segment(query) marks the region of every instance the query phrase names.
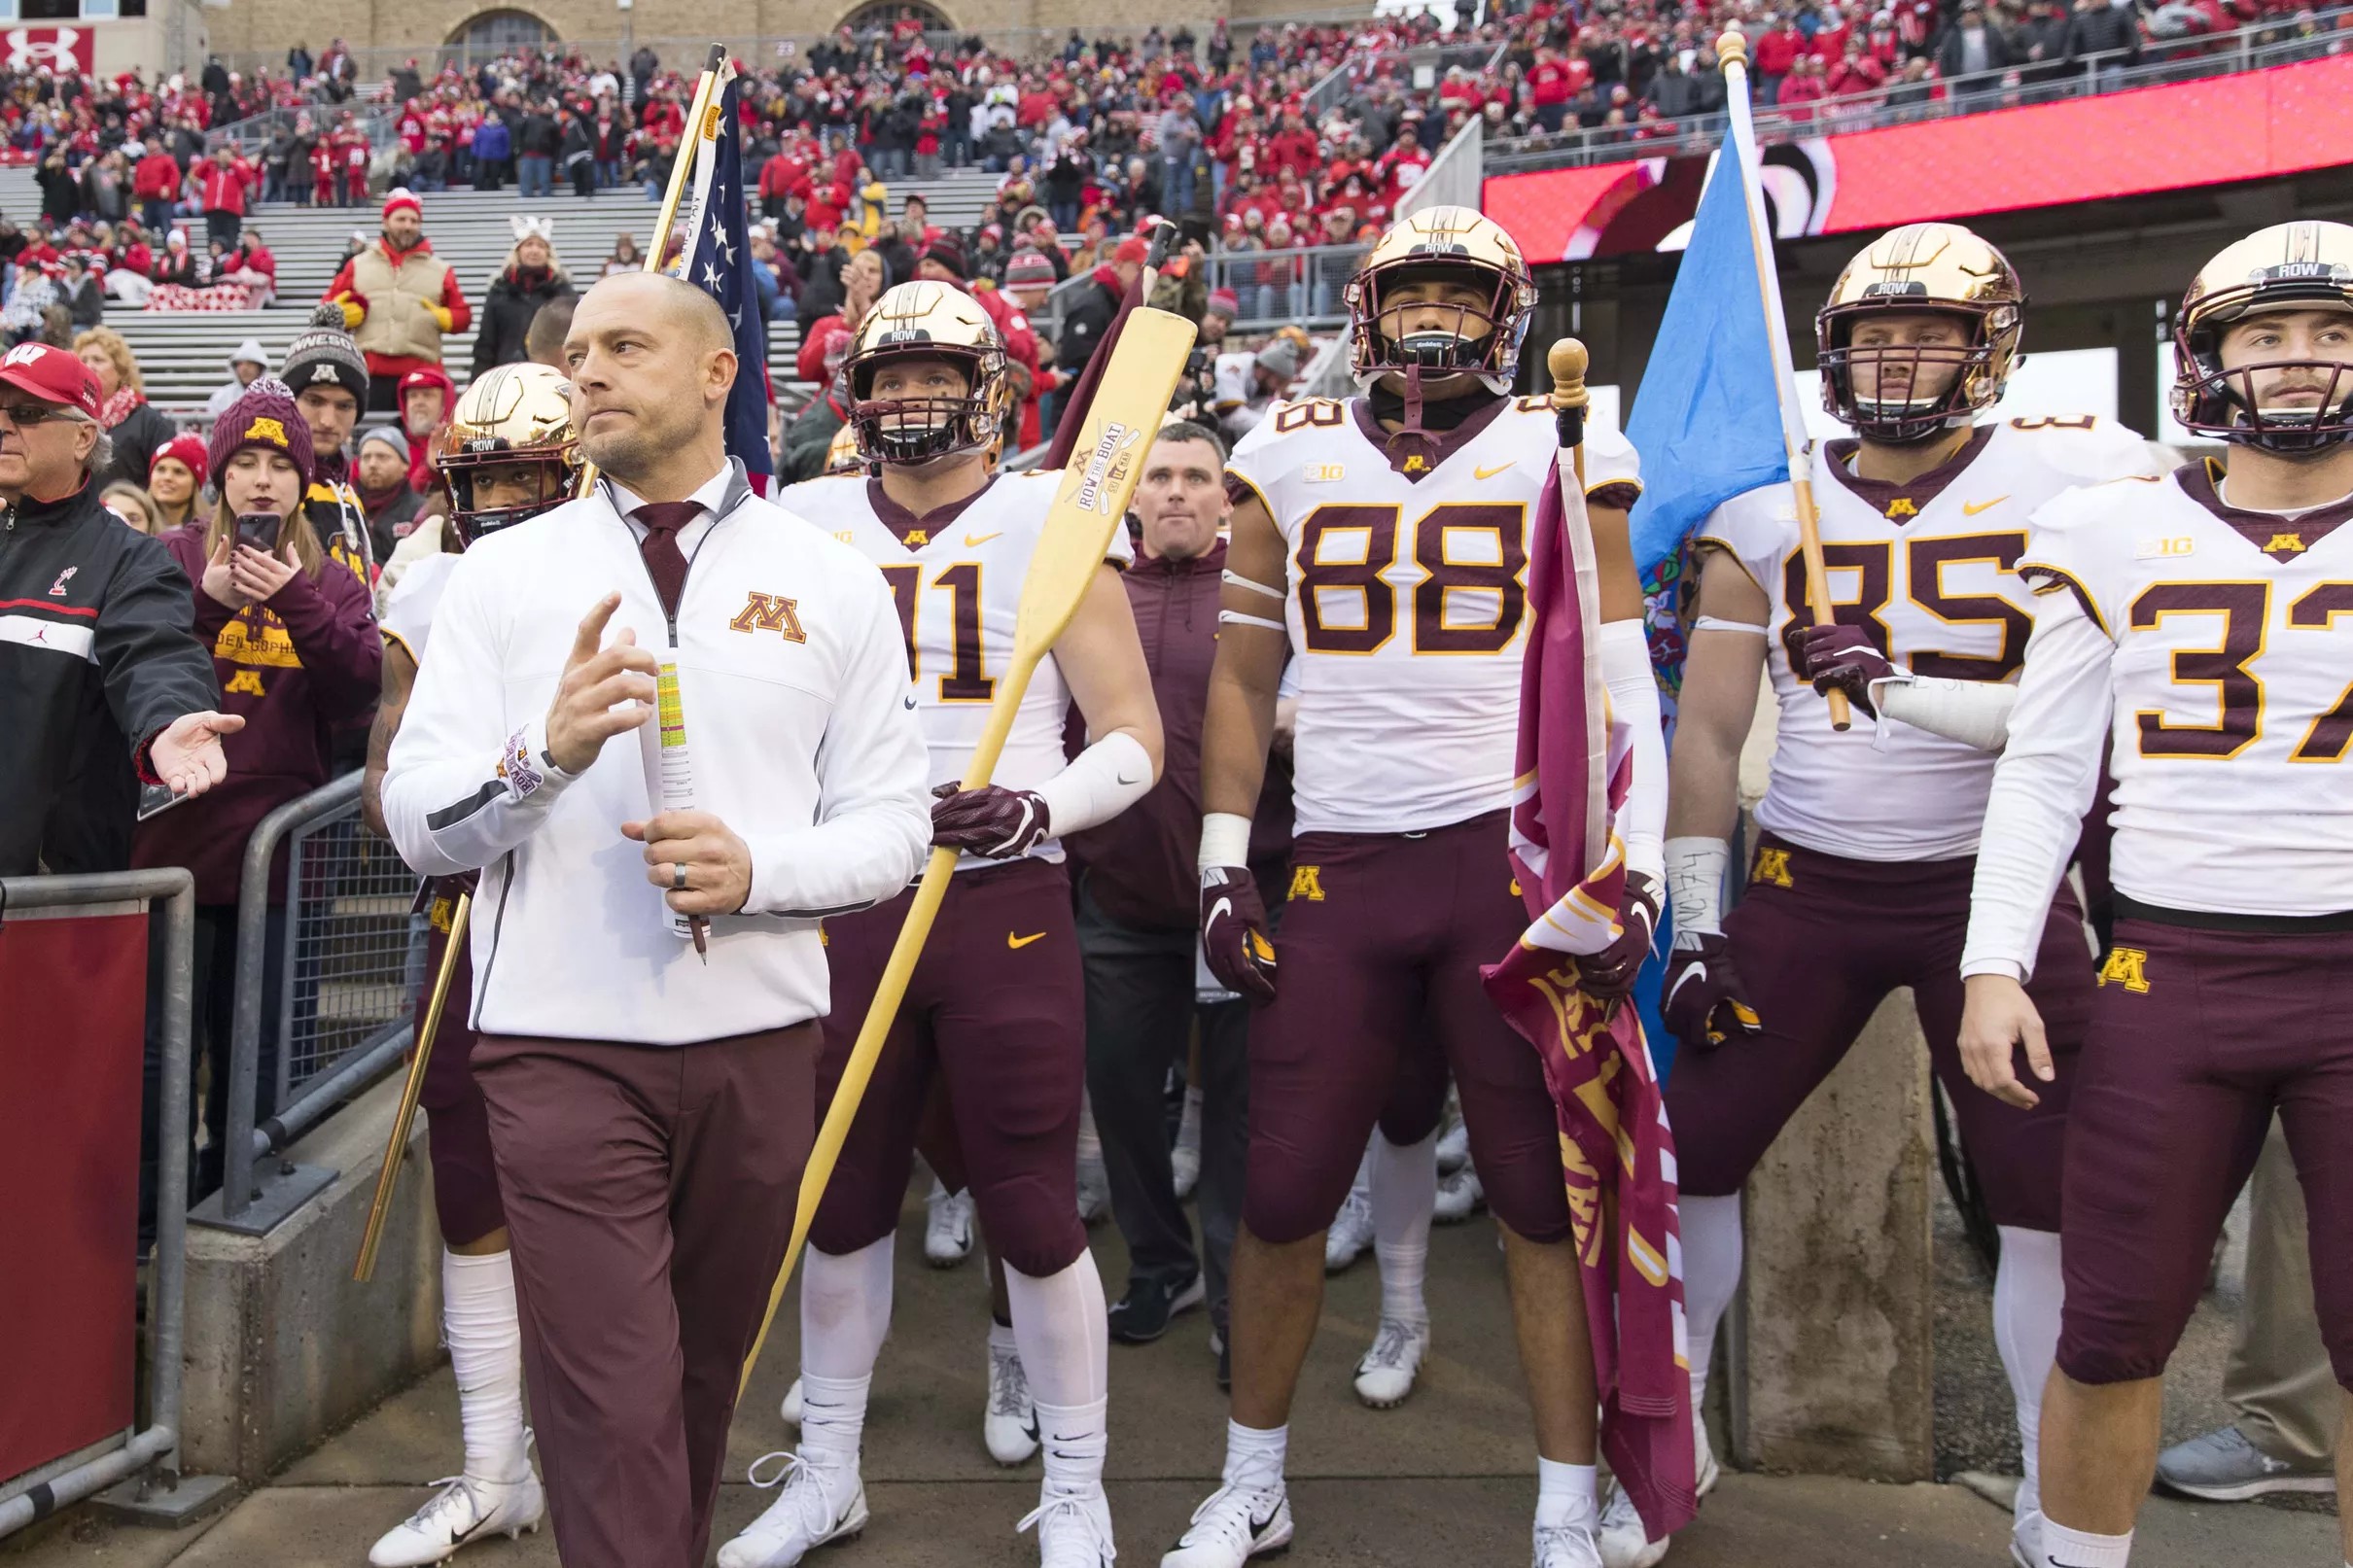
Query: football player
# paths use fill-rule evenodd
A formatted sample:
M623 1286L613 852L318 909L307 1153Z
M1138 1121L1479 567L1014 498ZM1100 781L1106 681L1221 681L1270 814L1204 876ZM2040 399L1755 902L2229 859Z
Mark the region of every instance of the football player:
M1293 1526L1283 1480L1290 1402L1320 1308L1325 1236L1377 1125L1390 1145L1411 1151L1436 1137L1451 1065L1490 1202L1505 1232L1512 1299L1540 1453L1533 1560L1544 1568L1594 1564L1596 1394L1553 1109L1536 1055L1483 994L1479 968L1508 952L1527 926L1506 854L1525 628L1526 521L1560 450L1549 401L1509 396L1536 289L1511 236L1476 211L1441 205L1398 222L1345 289L1359 398L1278 403L1232 454L1228 476L1239 497L1205 726L1201 895L1207 961L1224 985L1263 1004L1251 1020L1248 1173L1231 1285L1232 1402L1223 1480L1163 1560L1164 1568L1230 1568L1288 1544ZM1614 704L1661 748L1624 511L1639 488L1633 448L1616 433L1589 426L1586 460L1602 585L1602 658ZM1293 756L1297 832L1278 949L1247 865L1249 814L1257 798L1287 650L1299 683ZM1589 990L1630 986L1654 924L1660 803L1626 842L1634 876L1621 940L1583 971ZM1664 757L1637 758L1656 796Z
M2045 1520L2026 1568L2124 1568L2159 1446L2164 1367L2202 1290L2215 1238L2277 1115L2306 1197L2314 1297L2337 1382L2353 1391L2353 1026L2336 986L2353 958L2353 796L2337 779L2353 731L2342 617L2353 603L2353 226L2305 221L2268 227L2222 251L2195 279L2176 319L2173 410L2183 426L2232 450L2161 478L2077 491L2041 511L2019 570L2034 586L2034 624L2007 748L1995 771L1961 968L1968 995L1961 1043L1972 1079L2008 1104L2030 1105L2054 1080L2053 1030L2037 1004L2039 912L2058 882L2106 751L2115 780L2111 871L2118 920L2075 1077L2065 1166L2065 1303L2042 1432ZM2340 1494L2353 1493L2353 1393L2346 1396L2335 1451ZM2353 1562L2353 1514L2339 1523Z
M2078 485L2158 470L2134 433L2091 417L1984 421L2017 360L2024 297L2001 253L1960 226L1920 223L1870 243L1844 269L1816 320L1824 404L1856 437L1817 443L1811 469L1832 606L1809 604L1790 486L1772 485L1727 502L1700 529L1697 609L1673 753L1666 857L1675 930L1662 1011L1684 1046L1665 1093L1676 1138L1695 1413L1702 1410L1714 1335L1738 1286L1742 1261L1740 1187L1782 1127L1836 1065L1887 993L1910 986L1938 1077L1945 1084L2001 1240L1994 1321L2027 1458L2016 1516L2023 1530L2034 1507L2036 1412L2059 1310L2058 1176L2066 1090L2093 978L2080 910L2065 889L2045 913L2037 992L2061 1051L2061 1071L2033 1106L2005 1106L1967 1089L1954 1043L1962 1005L1957 971L1973 855L2028 628L2027 591L2015 573L2034 507ZM1738 804L1738 766L1765 671L1780 711L1778 736L1744 897L1729 918L1720 907ZM1612 1568L1659 1560L1622 1496L1613 1497L1602 1541ZM1820 691L1844 690L1857 712L1854 729L1837 732ZM1700 1432L1702 1492L1716 1475Z
M437 1217L442 1237L443 1326L458 1387L465 1458L462 1474L374 1545L369 1561L377 1568L405 1568L443 1561L466 1543L536 1529L544 1511L543 1490L528 1461L522 1397L520 1334L506 1222L488 1138L485 1106L472 1075L471 958L462 946L422 1088ZM569 415L570 384L560 371L526 363L493 369L472 383L442 434L432 462L448 506L442 553L416 561L390 595L380 621L385 643L382 694L369 742L362 796L365 820L381 835L380 784L448 573L471 541L559 505L577 495L581 471ZM454 900L474 879L438 879L430 888L428 975L438 974L448 943ZM416 1026L422 1030L431 985L416 997Z
M887 291L860 324L842 367L856 442L873 476L818 478L793 489L794 508L870 555L891 582L908 637L911 706L920 709L934 763L934 843L963 854L816 1219L801 1279L802 1426L776 1502L720 1553L720 1568L786 1568L814 1546L859 1533L868 1516L859 1467L867 1390L892 1311L892 1240L932 1076L941 1075L983 1231L1004 1269L1011 1323L1045 1455L1041 1503L1021 1524L1038 1524L1041 1560L1052 1568L1102 1568L1114 1554L1103 1485L1108 1345L1106 1298L1079 1221L1075 1150L1084 1068L1082 974L1059 836L1110 819L1152 787L1162 738L1149 677L1118 571L1131 549L1123 530L1051 658L1036 671L989 787L957 787L1010 655L1021 589L1060 475L993 473L989 457L1013 407L1004 349L988 316L960 289L924 279ZM912 898L913 893L826 924L833 995L820 1073L821 1094L832 1093ZM1066 764L1063 719L1075 699L1090 744Z

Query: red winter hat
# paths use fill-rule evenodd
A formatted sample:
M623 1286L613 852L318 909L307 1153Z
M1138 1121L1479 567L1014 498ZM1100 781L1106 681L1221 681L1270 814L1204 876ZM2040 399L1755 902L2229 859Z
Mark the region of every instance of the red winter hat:
M396 211L404 208L417 214L421 221L421 202L417 195L405 188L396 188L387 193L380 216L385 221Z
M1230 321L1240 316L1240 304L1237 293L1229 288L1222 288L1210 292L1205 309L1224 316Z
M1054 269L1049 260L1042 253L1032 250L1015 254L1007 262L1004 275L1004 286L1008 289L1053 286L1055 279Z
M73 406L93 419L98 417L100 405L99 388L93 374L74 353L40 342L25 342L11 349L0 360L0 381L29 393L46 401Z
M204 438L193 433L183 433L158 445L150 459L151 476L155 468L166 458L176 459L185 465L200 484L209 470L209 456Z
M1140 265L1148 261L1149 246L1141 236L1130 236L1120 242L1114 251L1112 260L1115 263L1132 262Z

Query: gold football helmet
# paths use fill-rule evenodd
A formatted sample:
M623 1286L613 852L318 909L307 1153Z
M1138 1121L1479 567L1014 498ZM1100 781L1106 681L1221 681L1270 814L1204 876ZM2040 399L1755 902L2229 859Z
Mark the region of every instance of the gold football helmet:
M1474 210L1458 206L1433 206L1399 219L1382 234L1343 292L1350 319L1352 369L1361 386L1390 374L1415 372L1441 376L1465 370L1478 373L1494 392L1508 391L1538 296L1533 278L1515 241L1501 226ZM1385 296L1397 285L1432 277L1469 281L1488 297L1482 309L1457 308L1452 325L1441 331L1405 331L1394 307L1385 308Z
M865 464L860 453L855 431L846 421L835 433L828 445L824 470L826 475L853 474L861 470Z
M848 425L860 457L869 462L915 464L990 446L999 436L1014 401L1004 348L991 319L969 296L947 283L920 280L889 288L866 314L854 336L840 372L850 400ZM872 390L877 370L888 362L912 360L944 361L963 370L966 385L962 396L874 399Z
M1923 222L1895 228L1866 247L1843 271L1815 321L1823 404L1833 416L1874 441L1900 445L1929 439L1943 431L1971 423L1976 413L1996 403L2018 360L2025 299L2016 272L1997 249L1960 225ZM1942 389L1898 401L1864 398L1856 391L1854 328L1877 314L1949 313L1963 318L1970 328L1969 342L1961 347L1883 346L1862 351L1880 375L1908 369L1907 388L1917 391L1939 379L1931 372L1949 368L1951 378Z
M2184 297L2174 329L2176 374L2170 401L2177 421L2202 436L2283 453L2315 451L2353 435L2353 365L2333 361L2273 360L2224 369L2220 345L2227 327L2255 314L2284 310L2353 310L2353 226L2332 222L2305 221L2270 226L2226 248L2198 272ZM2257 401L2256 373L2272 372L2265 380L2303 382L2302 395L2321 394L2313 401L2264 406Z
M570 423L571 383L559 370L534 363L496 366L475 378L460 398L432 456L433 467L449 492L451 523L464 545L561 504L577 496L581 472L577 435ZM526 505L485 509L474 505L474 477L483 468L533 462L541 467L539 500Z

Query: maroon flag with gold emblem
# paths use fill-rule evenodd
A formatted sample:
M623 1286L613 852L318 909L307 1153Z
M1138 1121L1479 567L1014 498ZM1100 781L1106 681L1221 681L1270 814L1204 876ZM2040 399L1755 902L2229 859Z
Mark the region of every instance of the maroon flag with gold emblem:
M1658 1083L1633 1004L1601 1004L1581 992L1570 957L1523 943L1482 974L1490 998L1538 1052L1557 1113L1563 1168L1602 1410L1601 1450L1656 1541L1689 1521L1698 1507L1672 1143ZM1531 529L1528 575L1530 629L1525 655L1511 835L1512 858L1531 919L1550 911L1556 923L1597 953L1615 938L1626 871L1611 820L1625 800L1631 774L1629 732L1611 719L1598 670L1596 566L1581 488L1563 485L1558 469L1547 477Z

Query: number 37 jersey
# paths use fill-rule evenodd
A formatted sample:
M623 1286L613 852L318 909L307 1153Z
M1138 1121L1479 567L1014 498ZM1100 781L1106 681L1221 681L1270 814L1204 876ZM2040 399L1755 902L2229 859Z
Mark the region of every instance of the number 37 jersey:
M1019 604L1030 564L1062 476L1056 471L999 475L966 503L916 517L886 496L878 479L847 475L805 481L782 493L782 504L873 559L890 584L907 641L911 672L910 700L918 709L930 753L931 784L961 780L986 723L997 684L1011 661ZM1064 768L1065 722L1072 698L1057 662L1049 655L1034 673L993 776L993 783L1014 789L1032 788ZM1118 567L1133 559L1127 531L1115 529L1106 557ZM1031 853L1060 860L1059 842L1050 840ZM958 869L992 863L966 854Z
M1851 473L1852 440L1817 443L1811 472L1835 619L1863 629L1895 668L1922 677L1996 681L2014 680L2031 626L2030 593L2016 572L2035 509L2074 487L2160 471L2145 443L2128 429L2086 416L1981 425L1954 459L1907 485L1874 483ZM1772 608L1765 660L1778 705L1779 727L1767 794L1755 812L1760 826L1814 852L1878 862L1958 858L1976 853L1997 754L1892 720L1881 735L1860 714L1844 734L1832 730L1827 702L1793 671L1784 635L1793 622L1811 623L1791 490L1784 483L1746 493L1723 505L1701 525L1695 547L1730 554L1764 592Z
M1394 456L1363 400L1309 400L1277 406L1233 451L1227 471L1264 504L1283 541L1288 590L1284 612L1299 698L1293 756L1297 830L1391 834L1435 828L1510 805L1527 614L1525 588L1528 521L1559 450L1555 421L1545 399L1501 401L1444 436L1436 455ZM1635 452L1619 433L1589 425L1585 450L1587 492L1598 504L1628 506L1640 487Z

